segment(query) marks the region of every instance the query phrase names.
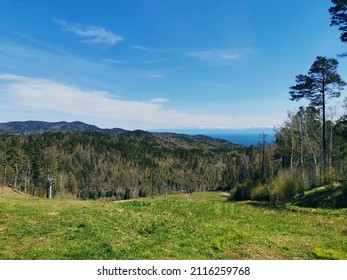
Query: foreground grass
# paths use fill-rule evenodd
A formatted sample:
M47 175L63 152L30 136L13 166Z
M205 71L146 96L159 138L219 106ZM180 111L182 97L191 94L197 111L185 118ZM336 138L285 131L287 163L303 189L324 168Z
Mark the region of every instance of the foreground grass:
M60 200L56 199L50 200L14 194L2 191L0 186L0 259L347 259L347 209L336 210L304 208L293 206L271 207L259 204L230 202L220 193L194 193L191 197L184 194L170 195L167 201L160 197L119 203L108 202Z

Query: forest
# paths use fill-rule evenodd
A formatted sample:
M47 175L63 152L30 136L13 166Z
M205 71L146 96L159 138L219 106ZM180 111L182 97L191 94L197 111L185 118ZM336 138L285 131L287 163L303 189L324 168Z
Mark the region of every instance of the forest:
M49 176L54 177L53 188L53 197L71 197L83 199L100 199L119 200L158 195L181 191L189 193L199 191L223 190L230 191L232 198L238 200L260 200L275 203L284 203L290 201L305 191L320 186L346 181L347 151L347 113L337 119L330 109L325 125L326 129L326 167L323 163L322 140L322 114L319 108L312 106L302 107L296 112L288 113L288 119L279 127L275 128L276 138L275 143L268 143L266 134L259 135L259 145L247 147L205 137L192 137L176 134L165 134L136 131L111 134L100 132L49 132L25 135L2 134L0 138L0 148L1 168L0 173L1 183L33 195L46 196L49 188Z
M239 160L239 147L223 141L212 141L213 145L207 140L201 139L196 141L171 137L167 141L168 135L159 136L143 131L134 131L115 135L96 132L61 132L26 135L2 135L0 142L2 163L1 173L2 183L22 190L30 194L44 196L47 192L49 176L54 176L53 192L54 196L65 195L86 199L108 198L113 199L127 199L160 194L170 191L184 190L188 192L225 188L231 181L239 179L230 177L227 166L231 165L236 166L232 161ZM198 148L202 142L205 146Z

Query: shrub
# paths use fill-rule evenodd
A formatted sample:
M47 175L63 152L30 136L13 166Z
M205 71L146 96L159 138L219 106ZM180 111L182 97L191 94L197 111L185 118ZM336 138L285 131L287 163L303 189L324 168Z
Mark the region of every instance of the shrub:
M252 189L251 191L251 195L250 195L252 200L261 201L269 201L270 199L270 190L268 186L264 185L259 185Z
M247 182L239 183L231 189L230 194L230 199L235 200L247 200L251 199L251 192L252 186L251 182L245 181Z
M303 180L296 174L288 171L284 171L279 174L276 179L272 182L271 186L270 197L270 201L277 204L279 203L283 203L291 201L294 197L300 194L303 194L305 189Z
M326 185L331 184L336 181L336 180L338 177L334 168L330 168L330 169L326 171L324 175L322 177L322 181L323 185Z

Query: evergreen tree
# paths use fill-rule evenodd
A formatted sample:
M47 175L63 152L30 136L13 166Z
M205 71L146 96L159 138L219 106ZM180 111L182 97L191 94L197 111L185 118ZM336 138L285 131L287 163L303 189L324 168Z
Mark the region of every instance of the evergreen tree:
M338 62L336 59L318 56L312 65L307 75L300 75L296 76L296 85L291 87L289 93L291 96L290 100L294 101L298 101L304 98L308 99L311 105L322 109L322 170L324 174L326 170L327 140L326 142L326 106L328 98L339 97L346 83L341 78L337 72Z
M72 172L69 172L68 176L67 189L73 196L76 196L78 191L78 187L76 179Z
M332 3L336 6L330 7L329 11L331 15L331 26L337 26L340 28L338 28L341 32L340 38L342 42L347 42L347 0L332 0Z
M31 164L33 184L31 191L34 194L44 194L45 190L46 179L45 175L44 166L44 158L42 150L42 143L39 143L40 139L40 137L29 136L27 140L27 144L25 148L25 151L31 161Z
M11 183L12 183L14 188L17 188L17 185L19 174L22 168L23 168L24 156L22 148L21 139L19 136L12 136L7 140L6 147L6 162L7 168L10 172L12 174Z

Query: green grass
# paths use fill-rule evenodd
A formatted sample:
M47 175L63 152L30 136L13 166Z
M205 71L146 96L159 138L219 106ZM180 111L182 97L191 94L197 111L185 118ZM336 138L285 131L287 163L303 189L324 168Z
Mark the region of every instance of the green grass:
M338 210L305 208L290 206L271 207L263 204L230 202L220 193L195 193L190 196L183 194L171 194L166 201L161 197L149 198L126 202L75 201L54 199L50 200L11 193L7 191L2 191L0 186L0 259L165 259L324 259L347 259L347 208Z

